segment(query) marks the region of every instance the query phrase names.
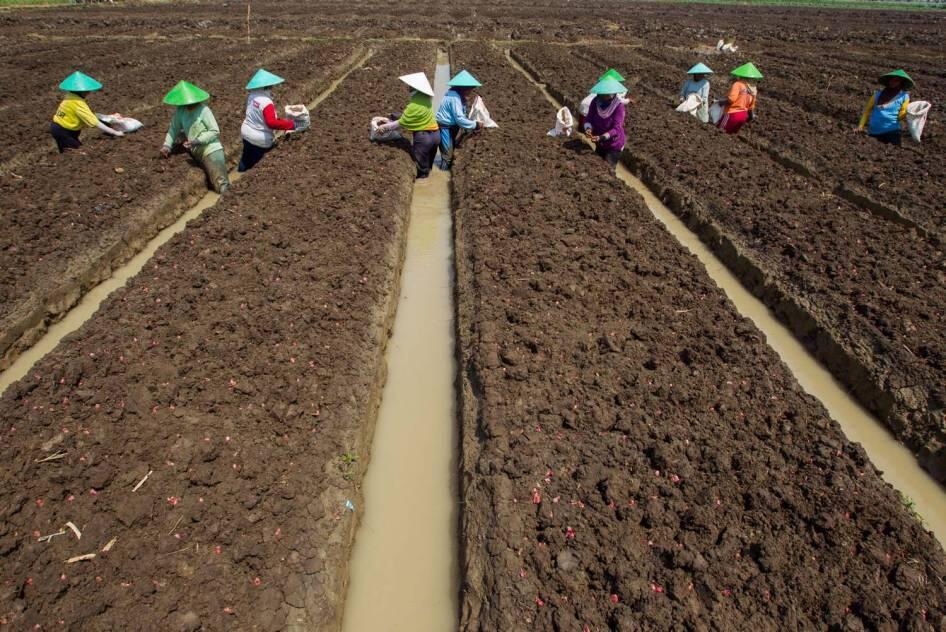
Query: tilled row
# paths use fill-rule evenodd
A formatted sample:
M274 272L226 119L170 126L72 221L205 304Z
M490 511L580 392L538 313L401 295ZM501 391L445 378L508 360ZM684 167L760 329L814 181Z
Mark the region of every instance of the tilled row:
M366 454L383 378L383 349L395 304L414 167L403 147L372 147L366 155L366 138L349 125L403 101L403 88L391 75L434 66L436 50L428 45L399 45L378 51L371 67L359 70L313 112L327 132L310 132L285 144L233 186L231 193L163 247L141 273L105 302L98 313L5 393L0 405L3 440L0 450L0 554L3 558L0 621L15 630L66 626L72 629L338 629L363 466L345 455Z
M870 208L896 220L901 215L905 224L912 225L943 240L946 236L946 222L940 202L946 195L946 168L937 157L942 154L937 128L940 122L931 120L926 129L926 141L919 145L907 140L902 147L885 146L872 139L851 133L866 99L863 93L872 86L878 74L885 71L876 66L861 74L861 82L837 70L825 80L828 88L814 91L827 100L837 100L844 82L853 91L859 82L859 90L839 119L810 106L803 92L813 90L810 86L800 89L796 86L817 72L811 61L798 76L784 76L784 65L763 54L752 57L766 71L756 123L740 131L741 139L761 147L800 172L823 180L828 187L853 200L869 200ZM681 72L701 58L697 55L666 50L640 53L625 49L584 49L578 51L589 58L619 60L641 78L646 89L675 98ZM736 61L728 59L711 60L721 74L714 76L711 98L725 96L730 79L721 64L736 65L750 59L746 56ZM933 89L932 81L924 84L924 97Z
M142 245L206 193L204 173L183 155L166 161L158 155L172 110L160 104L161 94L169 83L148 82L153 106L137 114L147 127L118 140L95 136L85 140L87 155L55 155L52 149L25 169L0 174L0 192L6 203L0 236L0 367L8 365L88 290L136 253ZM354 62L358 50L349 43L294 45L288 54L280 50L264 62L288 80L287 98L310 100ZM241 140L239 131L245 108L244 77L260 59L224 58L210 64L199 58L205 87L216 96L212 104L231 165L239 158ZM53 146L48 134L37 141ZM197 68L183 63L178 72Z
M946 624L946 560L939 545L904 508L896 492L884 483L859 446L848 442L820 404L802 392L755 327L738 313L698 263L653 218L638 195L626 188L578 141L541 140L553 109L496 50L472 43L453 45L454 65L489 79L481 90L503 133L502 139L473 139L460 151L453 175L461 386L463 630L744 629L893 629Z
M946 432L943 425L946 389L941 380L946 366L946 333L940 325L946 309L946 267L942 247L897 223L877 217L824 189L821 184L773 161L765 152L671 110L663 99L645 92L630 109L625 160L701 237L755 294L762 299L865 405L883 419L937 479L946 482ZM574 105L587 87L587 77L601 70L586 60L552 45L525 45L514 50L567 102Z

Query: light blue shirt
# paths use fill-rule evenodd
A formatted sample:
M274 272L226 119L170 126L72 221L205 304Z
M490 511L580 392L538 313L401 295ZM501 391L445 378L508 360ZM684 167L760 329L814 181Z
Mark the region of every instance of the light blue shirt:
M463 99L457 91L451 89L446 92L436 115L436 122L442 127L453 127L458 126L465 129L472 129L476 128L476 122L466 116L465 111L465 105Z

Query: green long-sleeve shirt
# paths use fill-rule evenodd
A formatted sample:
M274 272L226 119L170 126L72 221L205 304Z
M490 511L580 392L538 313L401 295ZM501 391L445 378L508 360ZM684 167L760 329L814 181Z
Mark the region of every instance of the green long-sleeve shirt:
M219 138L220 134L218 125L210 108L204 104L200 104L196 109L189 110L185 107L177 107L164 142L165 147L172 147L182 131L192 145L191 154L197 159L201 159L205 156L219 150L224 150Z

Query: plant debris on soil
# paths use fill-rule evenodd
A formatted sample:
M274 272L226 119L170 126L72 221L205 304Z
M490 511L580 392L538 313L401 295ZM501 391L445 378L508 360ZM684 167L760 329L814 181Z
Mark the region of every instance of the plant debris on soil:
M946 309L946 258L938 237L923 234L839 196L820 179L799 174L743 141L743 135L731 136L672 111L669 101L648 88L667 73L637 64L647 60L633 51L606 49L600 62L589 61L588 54L550 45L528 44L515 48L513 54L548 83L550 90L569 103L577 103L586 87L583 78L609 65L636 70L630 81L638 102L630 107L626 127L630 141L625 151L626 162L699 234L749 288L772 309L866 407L879 416L937 480L946 483L946 382L946 330L941 326ZM865 150L883 154L889 162L897 160L896 148L866 146ZM838 141L822 140L822 145L849 142L851 134L847 130ZM767 103L763 85L759 108Z
M0 11L0 73L16 83L0 95L7 135L0 156L0 367L7 366L85 294L207 191L202 172L182 156L165 162L156 156L171 114L160 98L180 78L209 89L231 164L238 160L246 80L260 66L287 78L276 103L306 103L352 70L312 115L312 130L286 139L214 205L158 250L150 262L0 399L0 630L339 630L376 413L385 377L384 352L397 300L414 170L407 143L369 144L368 121L402 107L408 92L396 77L423 69L432 78L438 49L450 51L453 68L473 71L498 129L470 136L459 148L452 178L460 443L460 629L465 630L946 630L946 561L941 545L818 401L805 394L753 324L741 317L700 265L581 141L548 138L553 106L505 57L507 52L572 108L608 65L622 71L637 101L628 108L626 162L851 391L906 443L935 477L946 482L944 142L943 11L862 11L579 0L549 4L442 2L402 6L363 0L341 3L254 1L249 21L244 8L217 3L110 4ZM700 60L714 67L713 96L726 89L728 70L750 59L763 70L757 119L734 138L672 111L686 68ZM918 81L911 97L935 103L922 143L890 148L851 133L878 75L900 66ZM117 141L84 131L85 154L58 156L47 131L61 79L78 67L106 84L88 100L96 112L132 115L146 128ZM715 50L720 38L738 44L735 54Z
M2 585L0 620L16 629L48 628L64 620L73 628L126 629L145 619L156 629L286 629L290 624L310 629L338 621L355 521L345 502L358 499L361 466L348 478L337 464L342 453L365 453L380 390L383 346L393 307L414 167L402 147L375 146L365 153L365 134L308 133L284 143L233 187L233 191L161 249L140 274L106 301L99 313L4 394L0 407L2 478L0 482ZM371 67L356 71L312 114L328 131L341 129L403 99L403 88L389 74L434 67L436 50L429 44L401 44L376 51ZM47 542L39 538L65 528L70 531ZM81 530L81 541L73 536L68 521Z
M453 45L458 65L490 80L481 91L507 137L505 144L476 139L461 152L454 174L462 393L463 464L462 629L622 630L643 629L901 629L945 622L944 553L872 467L860 446L848 442L820 404L804 394L752 324L740 316L699 265L653 218L638 195L613 178L603 162L578 142L538 141L553 110L536 89L515 89L524 79L498 52L480 44Z

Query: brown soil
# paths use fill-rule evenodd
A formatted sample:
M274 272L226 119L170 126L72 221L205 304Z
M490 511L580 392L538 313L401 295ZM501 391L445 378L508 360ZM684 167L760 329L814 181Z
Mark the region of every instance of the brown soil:
M157 155L167 129L170 108L159 103L170 81L157 67L178 77L203 65L201 82L215 97L212 106L223 134L230 163L238 161L241 144L238 132L244 109L243 78L255 64L247 55L231 57L225 54L210 65L203 59L182 63L173 49L165 59L155 60L154 76L146 82L149 106L124 111L138 117L147 127L118 141L87 130L83 135L85 154L58 155L45 127L19 121L25 136L17 147L42 148L40 157L31 157L28 164L12 167L0 176L0 193L11 207L3 216L0 249L0 366L6 366L86 291L108 275L114 267L129 259L150 237L169 224L207 191L202 171L184 156L165 161ZM284 76L291 85L281 92L284 99L311 100L352 62L355 50L348 42L306 46L292 45L287 52L270 53L265 62L269 69ZM118 91L123 72L114 79L108 74L99 77ZM133 49L133 41L119 45L124 49Z
M153 156L170 116L159 98L183 74L208 87L235 161L245 77L260 64L289 79L279 103L311 100L362 46L379 50L315 112L313 131L284 144L158 254L137 277L0 400L0 629L336 630L347 585L347 566L384 368L382 354L395 300L413 166L403 147L368 145L367 120L404 104L398 73L434 68L435 39L512 41L559 94L575 100L606 63L617 64L639 88L625 158L814 351L946 481L943 219L939 207L945 134L935 110L923 145L896 152L847 134L878 72L904 65L919 81L915 98L946 99L941 47L946 13L839 11L578 0L553 6L535 1L380 3L379 1L252 2L252 45L246 46L245 4L206 2L0 10L0 72L18 82L0 95L6 141L0 149L0 353L12 354L205 190L200 172L181 158L164 163ZM804 394L762 339L627 189L580 145L548 139L552 109L494 49L470 42L454 45L454 58L484 80L483 95L500 126L461 147L454 175L462 445L463 630L809 629L946 631L944 552L817 402ZM738 139L724 137L670 111L669 102L691 57L706 54L720 37L736 37L740 53L711 63L721 70L751 58L765 71L759 122ZM91 99L94 110L131 112L149 127L118 142L84 134L89 156L58 157L46 132L58 81L79 61L107 87ZM39 542L71 520L82 530ZM94 552L95 559L65 564L73 556ZM431 39L390 46L382 40Z
M461 151L454 176L462 391L463 465L463 630L839 629L907 629L946 625L943 553L871 467L860 446L849 443L821 406L802 392L752 324L741 318L701 268L650 215L639 197L613 178L600 160L574 142L536 141L547 130L552 110L535 90L519 88L524 80L496 51L467 43L452 48L459 64L490 80L481 91L502 128L502 143L491 134L474 140Z
M634 77L639 103L631 108L627 123L629 141L626 152L632 167L659 191L663 199L692 225L751 289L772 308L868 408L876 412L919 457L921 463L940 481L946 481L946 435L943 418L946 399L942 378L946 365L946 334L940 324L946 309L946 271L942 247L898 222L886 220L837 196L818 179L805 177L773 160L767 153L673 111L664 99L645 89L649 79ZM587 87L585 79L601 67L559 46L525 45L515 51L573 105ZM640 57L627 52L612 52L609 62L621 68Z
M342 454L366 455L382 380L382 353L394 301L413 173L413 163L399 147L367 147L361 133L308 133L278 149L235 186L233 192L158 251L154 260L77 332L6 393L0 405L2 479L0 483L0 554L3 558L0 622L11 629L53 628L64 622L71 629L333 629L338 625L356 516L344 508L347 498L361 509L357 489L366 459L346 466ZM370 69L359 70L314 113L325 130L343 130L401 102L404 91L390 75L433 66L436 51L429 45L402 45L378 52ZM70 533L41 544L38 537L60 530L68 520L82 529L81 541ZM94 560L66 564L69 557L96 552ZM137 492L131 490L150 471L154 471ZM61 452L64 458L36 462Z

